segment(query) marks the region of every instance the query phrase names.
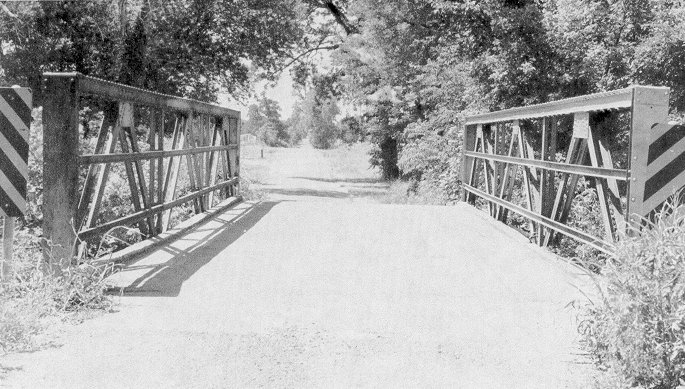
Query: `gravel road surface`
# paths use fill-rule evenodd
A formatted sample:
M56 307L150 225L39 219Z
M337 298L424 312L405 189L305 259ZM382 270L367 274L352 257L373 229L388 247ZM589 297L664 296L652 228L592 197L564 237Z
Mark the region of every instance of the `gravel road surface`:
M138 261L110 281L127 289L114 313L105 314L76 326L66 326L54 347L34 353L8 355L0 358L1 386L32 388L221 388L244 387L289 388L311 387L462 388L583 388L587 371L576 345L576 313L568 304L583 298L580 290L588 290L588 279L580 270L528 242L524 237L469 206L433 206L378 204L376 195L386 189L366 167L368 156L356 149L347 153L300 149L268 150L264 160L243 158L243 169L256 180L252 187L267 193L262 202L248 201L215 218L183 238Z

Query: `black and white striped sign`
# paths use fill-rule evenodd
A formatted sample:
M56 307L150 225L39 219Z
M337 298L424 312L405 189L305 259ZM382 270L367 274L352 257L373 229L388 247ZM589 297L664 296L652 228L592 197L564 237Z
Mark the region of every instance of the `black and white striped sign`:
M645 210L652 210L667 199L671 195L685 186L685 126L668 124L658 124L651 129L652 141L649 146L647 160L647 178L645 184L643 199Z
M29 147L29 131L31 118L32 96L30 89L14 87L10 88L0 88L0 216L20 217L24 214L26 206L26 199L28 168L27 162Z

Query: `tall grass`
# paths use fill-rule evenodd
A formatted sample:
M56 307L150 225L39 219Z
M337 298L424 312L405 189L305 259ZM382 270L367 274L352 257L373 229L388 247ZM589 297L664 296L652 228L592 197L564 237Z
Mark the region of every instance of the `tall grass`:
M113 302L112 298L106 294L105 278L115 270L113 265L96 266L89 263L83 263L65 268L61 274L53 274L42 268L42 251L37 231L20 230L15 237L15 254L13 258L14 273L12 278L0 284L0 352L23 351L33 350L41 346L37 336L43 332L47 327L64 320L79 320L96 310L103 311L111 309Z
M597 280L599 299L583 308L581 330L585 346L598 368L597 388L647 388L660 389L685 387L685 204L677 205L674 197L654 218L647 227L623 237L617 245L617 255L604 263Z

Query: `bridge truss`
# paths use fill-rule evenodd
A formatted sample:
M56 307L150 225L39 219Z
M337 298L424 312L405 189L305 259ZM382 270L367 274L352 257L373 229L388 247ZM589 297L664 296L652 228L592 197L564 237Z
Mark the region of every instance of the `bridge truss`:
M45 73L43 77L44 193L44 235L50 240L48 256L54 259L70 258L78 246L98 238L105 232L121 226L137 226L144 237L154 236L169 229L173 209L185 203L192 203L195 213L203 212L225 198L239 195L239 136L240 112L204 102L156 93L75 73ZM123 165L132 208L128 214L112 219L102 207L105 192L122 189L113 189L112 170ZM99 129L95 138L86 136L88 124L82 122L85 109L103 113Z
M526 218L528 234L541 246L546 246L560 233L611 255L618 232L630 225L639 225L670 196L685 185L685 127L667 124L669 89L661 87L633 86L623 89L466 117L463 126L463 172L464 200L474 204L479 197L484 201L492 217L505 222L511 211ZM578 193L578 180L583 180L596 189L604 232L594 235L568 223L572 205Z

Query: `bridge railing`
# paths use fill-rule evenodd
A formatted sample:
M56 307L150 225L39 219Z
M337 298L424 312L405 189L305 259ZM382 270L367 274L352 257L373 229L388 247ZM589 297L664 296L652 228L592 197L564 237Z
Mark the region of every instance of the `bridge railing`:
M48 257L59 259L71 257L77 246L97 238L107 231L120 226L137 226L144 236L154 236L169 228L173 208L191 202L196 213L202 212L228 196L239 196L239 136L240 112L208 103L161 94L74 73L45 73L43 77L43 116L44 170L43 228L45 237L51 242ZM114 218L102 209L105 192L124 191L127 186L132 203L123 217L118 211ZM81 123L84 107L103 111L98 133L88 141L85 136L87 124ZM115 169L123 172L128 185L115 189L108 185Z
M463 172L464 200L474 203L478 196L485 201L491 215L505 222L510 211L527 218L528 233L541 245L548 245L557 234L562 234L610 254L619 231L629 223L638 224L677 190L685 186L685 139L685 127L666 124L670 89L662 87L633 86L629 88L466 117L463 126ZM596 188L604 233L594 234L569 225L569 216L581 178Z

